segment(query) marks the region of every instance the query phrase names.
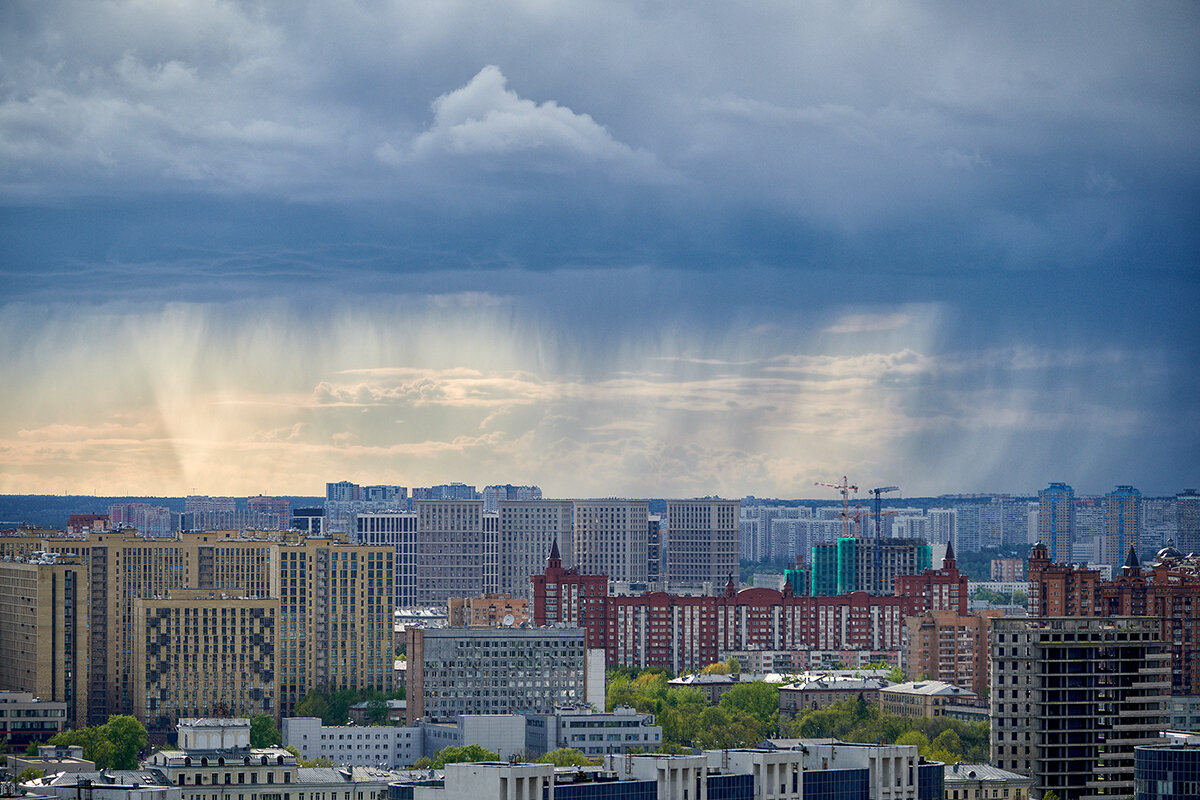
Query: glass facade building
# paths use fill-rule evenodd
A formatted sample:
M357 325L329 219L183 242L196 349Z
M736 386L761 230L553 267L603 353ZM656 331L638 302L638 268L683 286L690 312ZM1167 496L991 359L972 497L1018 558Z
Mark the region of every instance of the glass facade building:
M1134 771L1137 800L1172 800L1176 798L1200 797L1200 745L1174 745L1148 746L1136 747Z

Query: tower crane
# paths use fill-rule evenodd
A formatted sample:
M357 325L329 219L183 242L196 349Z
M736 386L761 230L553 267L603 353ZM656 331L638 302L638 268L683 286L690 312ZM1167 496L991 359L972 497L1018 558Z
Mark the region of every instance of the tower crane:
M849 485L847 476L843 476L842 484L838 484L816 481L814 485L838 489L842 495L843 505L843 511L841 515L843 522L843 537L849 536L849 491L853 490L856 494L859 488L855 485Z

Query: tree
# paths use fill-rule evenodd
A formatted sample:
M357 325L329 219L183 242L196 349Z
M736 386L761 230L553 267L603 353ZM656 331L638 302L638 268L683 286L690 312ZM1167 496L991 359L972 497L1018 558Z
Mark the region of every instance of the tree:
M451 746L444 748L434 755L427 768L434 769L441 769L448 763L462 763L492 761L500 761L499 753L487 750L478 744L473 744L459 747Z
M887 680L893 683L905 683L905 675L903 670L898 666L890 668L891 669L886 677Z
M330 711L328 701L318 690L310 690L299 703L295 706L295 715L298 717L316 717L321 718L324 723Z
M147 731L143 724L134 717L126 715L112 715L102 728L104 737L111 743L111 768L128 770L137 769L137 756L146 746L148 740Z
M289 745L282 748L296 756L298 766L303 767L333 767L334 763L330 757L319 757L315 759L307 759L303 758L301 753L294 745Z
M252 748L261 748L279 745L282 740L281 734L277 727L273 718L265 714L261 714L251 717L250 742Z
M767 738L775 732L778 725L779 689L777 685L760 681L737 684L723 694L718 705L728 711L736 709L748 714L757 721L759 740Z
M928 752L930 744L928 737L921 731L911 730L898 737L895 741L896 745L918 746L919 754L924 755Z
M535 763L549 763L559 767L584 766L595 766L598 762L589 758L578 749L564 747L546 753L536 759Z
M374 724L382 724L387 722L389 710L388 702L382 697L378 696L367 701L367 710L366 715L368 720Z
M23 783L41 778L45 775L44 771L33 767L27 767L16 775L15 780L18 783Z
M43 743L36 741L29 743L26 748L25 753L26 756L36 757L39 753L39 748Z

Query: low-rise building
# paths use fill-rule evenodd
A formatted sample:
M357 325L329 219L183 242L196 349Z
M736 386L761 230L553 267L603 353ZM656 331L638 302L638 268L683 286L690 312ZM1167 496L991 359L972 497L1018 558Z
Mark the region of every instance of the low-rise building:
M880 690L893 684L884 678L867 677L829 676L822 676L782 686L779 690L779 708L781 718L789 718L808 709L825 708L837 702L861 697L869 703L878 705Z
M181 787L180 800L289 800L300 797L330 800L386 800L390 772L370 767L330 768L300 767L294 755L281 747L253 748L249 746L250 721L244 718L222 719L182 719L177 725L179 748L159 750L142 763L142 767L160 772L167 785Z
M532 714L525 717L525 745L529 755L535 757L560 748L575 748L591 758L614 753L625 753L632 749L643 751L654 751L662 744L662 728L656 724L654 714L638 712L629 706L618 706L610 713L595 712L588 706L578 706L571 708L558 708L551 714Z
M44 774L88 772L95 770L95 762L83 758L83 748L79 746L53 745L42 745L37 748L37 755L8 755L7 760L7 767L10 774L15 775L29 768L39 770Z
M29 744L45 741L68 727L67 702L42 700L34 696L33 692L9 691L0 691L0 741L6 742L7 748L24 750Z
M872 800L942 800L944 765L940 762L927 762L919 754L917 746L907 745L847 743L832 739L769 739L762 743L764 749L775 751L791 751L801 754L799 780L803 783L805 800L816 798L868 798ZM778 794L786 794L788 788L786 779ZM775 792L770 791L767 798L774 800Z
M946 707L968 705L975 702L978 697L974 692L942 681L916 681L886 687L880 691L880 701L881 709L901 716L913 718L932 718L945 715Z
M342 766L374 766L388 769L411 765L424 755L421 726L327 726L317 717L293 717L282 719L282 745L295 747L306 760L328 759L331 764Z
M513 598L510 594L494 593L486 593L480 597L452 598L447 600L448 624L452 627L510 627L523 625L529 621L528 601L523 598Z
M989 764L969 764L955 763L944 767L944 800L981 800L995 798L1007 798L1007 800L1028 800L1033 783L1032 778L995 767Z

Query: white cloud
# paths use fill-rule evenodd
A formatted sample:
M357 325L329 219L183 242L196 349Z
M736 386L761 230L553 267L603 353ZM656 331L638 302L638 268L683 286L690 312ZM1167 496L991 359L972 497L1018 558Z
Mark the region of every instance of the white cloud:
M553 101L539 103L522 97L507 87L507 80L497 66L486 66L464 86L437 98L432 105L434 117L431 127L413 140L412 153L419 158L446 154L461 158L473 158L490 167L507 167L560 172L593 165L604 165L619 169L624 176L663 179L668 173L649 153L634 149L614 139L609 131L585 113L578 113ZM391 152L385 144L377 152L385 162L391 159Z

